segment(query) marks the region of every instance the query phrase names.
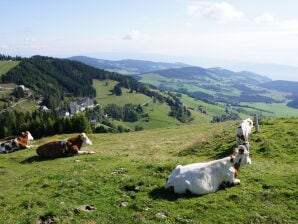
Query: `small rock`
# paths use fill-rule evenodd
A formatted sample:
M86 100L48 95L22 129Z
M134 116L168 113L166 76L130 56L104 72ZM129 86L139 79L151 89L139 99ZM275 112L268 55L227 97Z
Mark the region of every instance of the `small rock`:
M76 163L77 161L77 163L82 161L80 160L75 160Z
M128 206L128 202L121 202L117 204L119 205L117 206L122 207L127 207Z
M81 211L85 211L90 212L96 210L96 209L97 208L92 205L83 205L81 206L77 209L74 210L79 210L77 211L75 211L75 213L79 211Z
M168 212L159 212L155 214L155 217L160 218L166 218L168 216Z
M149 207L146 207L142 210L147 211L151 210L150 209Z

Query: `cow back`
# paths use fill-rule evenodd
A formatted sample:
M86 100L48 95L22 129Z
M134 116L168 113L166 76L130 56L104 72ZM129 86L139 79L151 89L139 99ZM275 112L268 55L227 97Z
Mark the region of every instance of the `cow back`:
M57 140L58 141L52 141L44 144L40 146L36 149L37 154L41 157L48 158L53 158L62 157L66 155L67 147L65 143Z

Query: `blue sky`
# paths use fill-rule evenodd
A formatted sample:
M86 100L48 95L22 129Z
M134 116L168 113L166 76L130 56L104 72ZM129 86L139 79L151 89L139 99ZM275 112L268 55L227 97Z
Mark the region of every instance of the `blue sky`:
M154 0L28 0L24 1L16 0L0 0L0 19L1 23L0 36L0 53L14 55L29 56L39 54L60 57L79 55L99 56L104 55L112 57L116 55L121 58L138 57L151 55L152 59L169 61L178 60L199 65L209 61L214 63L224 61L260 63L269 63L298 66L298 0Z

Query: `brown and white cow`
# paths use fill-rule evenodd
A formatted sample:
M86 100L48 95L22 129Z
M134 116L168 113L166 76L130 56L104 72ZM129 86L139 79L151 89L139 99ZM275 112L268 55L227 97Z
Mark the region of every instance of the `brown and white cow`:
M240 166L247 164L251 164L251 160L249 157L249 152L245 146L240 145L239 147L234 150L234 152L231 156L221 159L208 162L200 163L196 163L183 166L179 165L173 170L171 174L168 178L166 182L165 189L169 191L173 191L178 194L182 194L188 192L193 193L191 194L201 195L210 193L215 192L220 189L224 185L232 186L235 185L240 184L240 180L236 178L239 170Z
M30 140L33 140L33 138L30 132L28 131L24 132L22 132L20 137L14 138L4 141L0 143L0 153L10 153L19 150L23 149L30 148L29 143Z
M236 146L243 145L245 145L249 151L249 143L248 138L251 133L253 126L253 122L250 118L246 118L248 119L242 120L241 124L237 127L236 134Z
M51 141L39 146L36 150L37 154L41 157L46 158L56 158L69 156L74 155L88 154L92 154L95 152L91 151L82 151L80 150L82 146L87 145L92 145L92 143L85 133L82 133L77 136L63 140L55 140Z

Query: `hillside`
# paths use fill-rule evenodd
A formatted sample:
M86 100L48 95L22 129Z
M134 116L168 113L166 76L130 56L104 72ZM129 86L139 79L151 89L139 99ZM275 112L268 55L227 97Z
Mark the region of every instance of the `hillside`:
M0 59L0 76L7 73L10 70L19 64L19 61L1 61Z
M174 94L168 93L163 93L133 79L129 77L89 66L82 63L65 59L61 59L39 56L35 56L30 58L22 59L20 63L4 75L1 76L1 82L0 87L12 83L16 84L10 91L0 91L0 111L5 116L13 116L12 120L7 121L4 117L0 117L1 130L0 137L4 137L7 135L18 135L20 129L14 119L20 120L19 126L26 129L33 129L36 136L40 137L64 132L69 133L73 131L69 124L70 121L65 122L60 120L62 116L67 116L65 112L77 111L81 110L85 119L81 118L80 122L81 130L90 131L90 125L95 132L121 132L176 125L184 123L188 123L193 119L190 112ZM14 105L30 106L31 112L32 103L35 103L35 110L46 107L45 109L50 115L44 120L42 113L33 111L30 115L20 114L29 110L25 108L19 113L14 109L20 109ZM88 102L88 106L77 106L80 104ZM23 104L23 102L30 102L31 104ZM16 85L22 85L21 89ZM28 93L23 90L26 88ZM88 109L85 107L94 107ZM111 83L108 87L107 83Z
M141 60L136 60L130 59L114 61L110 60L107 60L92 58L84 56L75 56L68 59L72 60L79 61L88 65L98 68L116 72L126 75L129 74L137 74L149 72L159 70L173 68L179 68L188 66L188 65L181 63L174 63L156 62Z
M292 94L298 96L298 82L290 81L279 80L275 81L267 82L260 85L262 86L269 89L277 90L283 92L287 92Z
M278 119L261 119L260 124L260 133L254 133L250 136L252 165L241 167L239 174L241 185L233 187L200 197L190 195L174 196L164 191L165 180L172 170L178 164L186 164L220 158L231 154L235 139L235 132L238 122L234 122L173 127L119 134L93 134L88 136L94 143L84 150L95 150L96 154L50 160L43 160L37 157L35 150L36 146L55 138L63 139L74 135L63 135L39 140L32 143L35 147L31 149L0 155L0 183L1 212L0 217L0 223L35 223L42 220L46 222L54 221L60 223L197 223L297 223L297 182L298 174L296 157L298 132L297 131L297 119ZM82 205L88 205L97 209L85 211L80 210Z

